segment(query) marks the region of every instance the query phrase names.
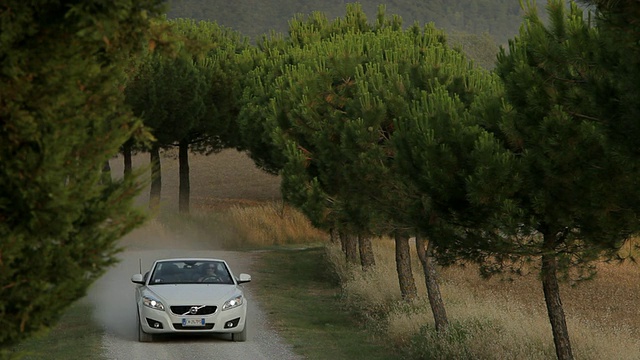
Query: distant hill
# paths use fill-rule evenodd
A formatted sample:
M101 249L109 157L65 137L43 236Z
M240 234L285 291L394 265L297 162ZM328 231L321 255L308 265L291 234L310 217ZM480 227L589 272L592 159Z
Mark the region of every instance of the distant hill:
M522 11L517 0L393 0L381 1L361 0L359 2L370 19L374 19L379 5L384 3L387 15L399 15L406 26L417 22L421 24L432 22L438 27L451 32L466 33L479 35L488 34L499 44L506 44L509 39L516 35L522 20ZM169 0L168 18L189 18L213 21L236 30L253 39L268 33L272 30L285 33L290 19L296 14L309 14L315 11L323 12L331 19L344 15L346 4L352 1L338 0L310 1L306 0L184 0ZM538 6L543 7L545 1L541 1Z

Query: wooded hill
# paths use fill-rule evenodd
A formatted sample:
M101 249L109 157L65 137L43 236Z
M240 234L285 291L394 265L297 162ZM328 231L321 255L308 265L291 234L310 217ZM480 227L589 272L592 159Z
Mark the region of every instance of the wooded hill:
M480 35L485 33L490 35L497 44L504 44L517 33L522 20L523 12L518 1L510 0L434 0L428 1L406 0L362 0L358 1L369 18L374 18L379 5L384 4L388 15L399 15L403 20L404 25L410 25L415 22L424 23L432 22L438 27L450 32L461 32ZM230 27L253 39L272 30L286 33L289 20L296 14L308 14L317 11L325 13L329 19L344 16L346 4L354 1L340 0L329 0L318 2L295 0L237 0L231 2L223 0L169 0L168 18L187 18L214 21L221 25ZM537 5L542 9L544 1ZM546 15L541 10L540 15Z

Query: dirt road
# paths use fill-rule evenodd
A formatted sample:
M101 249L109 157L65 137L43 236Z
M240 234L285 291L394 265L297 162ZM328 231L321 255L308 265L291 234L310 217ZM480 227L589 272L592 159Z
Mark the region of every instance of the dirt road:
M164 337L152 343L139 343L137 339L134 294L134 285L130 280L132 274L139 273L140 263L144 272L156 258L189 256L216 257L226 259L236 275L242 272L251 274L253 253L216 250L215 242L195 238L190 234L172 234L160 224L152 222L145 227L135 231L124 239L122 243L127 249L120 254L121 262L93 285L87 298L95 307L94 319L106 329L103 339L104 356L111 360L172 359L241 359L245 360L276 359L299 359L269 326L260 305L251 293L252 282L244 285L249 303L248 316L248 341L241 343L232 342L228 336L206 336L190 337L180 336ZM261 280L254 277L253 283Z
M299 359L269 326L259 304L251 292L252 284L261 281L254 276L251 283L244 285L249 304L248 315L248 341L241 343L235 343L224 337L167 337L152 343L138 343L137 338L134 292L134 285L130 280L132 275L140 272L140 262L145 272L156 258L191 256L216 257L226 259L235 274L244 273L252 274L252 253L223 251L217 244L221 241L213 234L204 234L196 229L179 234L173 233L164 225L152 220L142 228L136 230L120 241L126 250L120 254L121 261L92 286L86 299L95 306L94 319L106 329L103 341L104 355L108 360L175 359L215 359L224 360ZM191 200L194 207L207 208L219 201L238 201L242 200L261 201L279 199L279 179L258 170L247 156L234 150L226 150L212 156L190 155L191 173ZM163 182L162 205L165 210L177 212L178 184L178 163L175 155L169 152L162 156ZM122 159L117 158L111 161L112 176L119 177L122 173ZM134 167L148 166L148 155L134 156ZM148 190L144 191L139 199L142 206L148 204Z

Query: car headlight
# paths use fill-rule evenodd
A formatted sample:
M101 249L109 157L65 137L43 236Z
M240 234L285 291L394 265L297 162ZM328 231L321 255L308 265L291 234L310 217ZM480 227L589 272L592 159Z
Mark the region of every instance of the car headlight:
M150 308L164 311L165 309L163 303L149 296L144 296L142 297L143 303L144 305Z
M223 304L222 309L223 311L226 310L232 309L239 306L243 304L243 297L242 295L238 295L228 300Z

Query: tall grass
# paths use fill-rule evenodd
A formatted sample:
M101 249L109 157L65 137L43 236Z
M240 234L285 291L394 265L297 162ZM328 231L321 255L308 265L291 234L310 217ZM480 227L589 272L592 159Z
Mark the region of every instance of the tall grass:
M199 222L199 227L220 234L220 240L225 248L261 248L278 245L283 245L321 243L326 241L328 235L324 232L315 228L301 212L280 201L238 203L211 211L201 212L195 212L191 217L192 221Z
M376 331L385 333L406 358L419 359L555 359L555 350L541 287L535 273L509 282L498 279L482 280L476 269L457 267L441 269L441 289L451 326L446 334L437 334L426 294L422 269L414 258L413 271L421 298L410 304L401 302L395 264L394 244L389 238L373 242L377 265L373 270L365 272L347 264L339 247L331 245L327 247L328 258L339 273L345 296L370 319L369 325ZM563 286L562 292L574 354L578 359L640 359L640 320L635 303L640 292L639 271L638 265L622 265L600 264L600 276L592 281L579 284L575 287Z

